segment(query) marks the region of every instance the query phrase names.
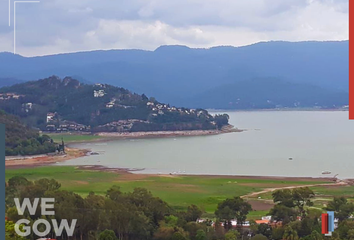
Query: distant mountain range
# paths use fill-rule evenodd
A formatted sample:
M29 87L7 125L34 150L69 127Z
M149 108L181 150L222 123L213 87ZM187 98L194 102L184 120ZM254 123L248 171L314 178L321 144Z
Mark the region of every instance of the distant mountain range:
M141 95L133 93L126 89L112 86L107 84L93 84L95 85L84 84L70 77L62 79L54 76L36 81L30 81L8 87L0 88L0 109L8 113L19 116L26 125L49 131L111 132L167 131L188 130L212 130L219 129L228 124L228 115L220 115L212 116L206 110L198 109L179 108L159 102L154 98L148 98L145 94Z
M274 78L257 78L223 85L198 95L193 98L185 100L185 103L189 102L193 102L194 104L203 108L226 109L263 109L286 108L299 108L303 107L316 108L338 108L348 104L348 92L337 90L332 90L308 84L294 83L281 80Z
M190 107L246 109L253 108L272 108L276 106L293 107L322 107L329 108L342 106L348 104L348 75L349 67L348 62L349 46L348 41L334 42L264 42L242 47L216 47L209 49L193 49L183 46L162 46L154 51L132 50L118 50L83 52L37 57L24 57L7 53L0 53L0 77L27 80L43 78L49 75L68 76L74 76L82 81L93 83L105 83L126 88L138 93L153 96L160 100L174 105Z

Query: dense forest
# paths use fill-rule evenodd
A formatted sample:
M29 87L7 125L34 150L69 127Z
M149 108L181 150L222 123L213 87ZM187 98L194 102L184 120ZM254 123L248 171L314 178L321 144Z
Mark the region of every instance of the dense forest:
M223 115L215 117L209 114L206 110L200 109L177 108L157 101L156 99L130 92L126 89L104 84L98 84L92 85L84 84L76 80L69 77L63 79L53 76L45 79L17 84L10 87L4 87L0 89L0 108L11 114L19 116L24 122L30 126L36 127L42 130L47 130L50 126L51 130L61 129L68 130L69 126L95 132L104 131L114 132L117 131L157 131L162 130L166 131L173 130L207 130L220 128L228 124L228 115Z
M107 190L105 196L96 195L93 191L86 197L67 191L61 190L61 184L53 179L40 179L33 182L18 176L8 180L5 191L6 221L6 240L20 239L14 230L16 221L26 218L30 227L39 219L50 222L54 220L59 223L64 219L68 220L69 227L75 218L77 220L72 237L68 237L65 231L57 237L54 229L50 228L45 237L54 239L109 240L228 240L246 239L257 240L320 240L324 239L339 240L354 240L354 222L351 216L354 212L354 205L342 197L336 197L323 209L312 208L314 193L308 188L287 189L274 191L272 195L275 206L269 212L272 218L269 224L258 224L250 219L248 228L242 227L252 210L251 205L239 196L220 201L215 211L215 218L198 221L204 212L194 204L183 210L174 209L162 200L143 188L137 188L132 192L122 192L119 186L113 186ZM13 198L19 198L21 203L25 197L32 201L36 198L55 198L54 215L48 216L42 216L40 207L31 215L27 209L20 217ZM321 213L327 210L334 211L339 225L330 237L324 237L321 233ZM37 239L32 230L28 239ZM236 227L230 223L234 220L238 221ZM45 232L44 224L40 229L40 232ZM19 228L23 230L26 224Z
M6 129L5 148L6 146L5 156L22 155L29 155L42 154L56 151L56 145L49 136L45 135L40 135L37 131L24 126L16 116L9 115L0 110L0 123L5 125Z

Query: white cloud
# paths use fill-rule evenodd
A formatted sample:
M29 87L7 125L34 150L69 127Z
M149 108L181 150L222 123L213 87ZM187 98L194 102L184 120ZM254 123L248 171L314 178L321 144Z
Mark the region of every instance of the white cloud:
M35 7L19 10L18 23L18 53L25 55L41 55L57 53L101 49L124 48L154 49L161 45L172 44L179 44L194 47L209 47L217 45L232 45L237 46L251 44L259 41L278 40L296 41L313 40L348 40L348 0L254 0L250 1L240 0L147 0L116 1L108 0L97 1L89 0L74 1L70 0L47 0ZM0 24L0 51L8 51L12 49L12 29L7 27L7 10L6 1L0 4L0 15L5 16Z
M147 21L126 21L104 20L100 20L98 27L94 30L86 33L85 42L90 43L94 42L99 43L105 46L110 46L107 48L140 48L145 45L145 49L154 49L158 46L166 44L188 44L192 43L197 44L201 44L212 43L212 39L204 35L202 30L196 27L191 26L186 28L180 28L171 26L160 21L155 21L151 22Z
M86 8L73 8L68 10L69 13L89 13L93 11L92 8L88 7L84 7Z

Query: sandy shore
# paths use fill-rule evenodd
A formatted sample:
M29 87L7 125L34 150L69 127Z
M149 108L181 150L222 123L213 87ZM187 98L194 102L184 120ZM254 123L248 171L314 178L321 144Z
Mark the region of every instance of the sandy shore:
M7 157L5 163L5 168L26 168L47 165L52 164L57 162L61 162L81 157L86 156L88 150L84 149L80 149L68 148L67 146L66 150L66 154L60 155L53 155L55 156L48 155L42 154L44 155L29 156L11 157Z

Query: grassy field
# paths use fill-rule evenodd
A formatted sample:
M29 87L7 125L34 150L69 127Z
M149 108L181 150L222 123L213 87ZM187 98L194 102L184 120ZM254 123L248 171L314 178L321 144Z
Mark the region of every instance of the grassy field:
M58 134L54 133L52 134L47 134L56 142L61 142L62 140L63 139L65 143L82 142L83 142L93 141L98 140L103 138L100 136L90 135L86 135L68 134Z
M349 201L354 202L354 186L317 186L315 187L309 187L312 189L316 196L313 200L314 204L313 208L322 209L326 206L328 202L333 200L333 197L338 197L342 196L347 198L348 200ZM267 193L265 194L258 195L264 200L269 200L273 199L271 193Z
M116 185L120 186L123 192L131 191L137 187L142 187L151 191L154 195L159 197L164 200L177 209L184 209L189 205L194 204L205 210L208 216L212 216L218 203L223 200L235 196L240 196L260 191L266 188L273 188L298 185L303 185L321 183L325 183L320 181L295 181L264 179L204 176L165 176L119 173L85 170L81 170L74 167L38 167L40 168L20 169L6 169L6 180L14 176L22 176L32 180L43 178L53 178L62 184L62 189L72 191L85 196L91 191L103 195L111 186ZM250 213L250 218L258 218L267 213L266 209ZM321 194L328 194L329 189L317 187L315 191ZM346 193L354 195L354 187L346 189ZM265 194L264 198L267 198L269 194ZM337 190L333 190L334 196Z
M320 186L318 187L313 187L313 191L319 196L317 197L326 197L331 196L329 197L336 196L343 196L349 198L353 198L354 196L354 186L350 186L332 187L324 187Z

